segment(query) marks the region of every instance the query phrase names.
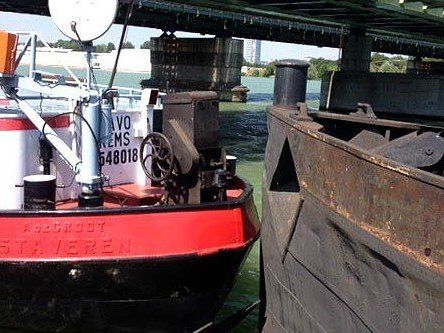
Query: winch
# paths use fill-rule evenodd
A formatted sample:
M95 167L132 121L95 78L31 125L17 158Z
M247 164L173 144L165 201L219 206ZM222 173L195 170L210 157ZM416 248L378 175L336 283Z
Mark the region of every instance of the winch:
M217 94L213 92L186 92L170 94L164 99L163 124L163 133L151 133L145 139L141 147L141 152L151 150L153 154L145 155L141 159L145 166L151 162L151 170L146 169L148 177L157 182L165 182L167 204L195 203L221 201L226 199L227 181L231 176L227 170L226 154L219 141L219 102ZM228 169L235 170L235 166L230 166ZM147 150L146 146L152 148Z

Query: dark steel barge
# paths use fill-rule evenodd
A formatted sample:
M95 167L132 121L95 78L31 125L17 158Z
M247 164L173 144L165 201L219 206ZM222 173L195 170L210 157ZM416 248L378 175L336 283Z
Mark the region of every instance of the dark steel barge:
M263 332L372 332L433 333L444 332L444 147L443 128L377 118L370 105L359 104L356 112L347 115L308 110L304 102L306 66L297 62L283 62L278 67L274 106L268 109L269 139L267 147L263 189L262 262L262 306Z

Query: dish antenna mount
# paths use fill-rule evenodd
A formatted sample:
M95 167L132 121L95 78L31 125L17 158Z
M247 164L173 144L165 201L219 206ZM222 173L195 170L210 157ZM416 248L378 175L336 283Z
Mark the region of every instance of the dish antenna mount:
M49 0L48 4L50 13L59 30L66 36L83 44L86 54L87 69L86 88L90 94L88 101L81 103L83 117L82 121L81 142L82 146L81 153L82 154L80 171L76 177L81 189L78 204L82 207L94 207L103 206L103 178L100 170L99 159L98 138L101 132L102 110L106 107L110 115L113 108L104 105L106 101L100 95L96 84L92 66L92 54L93 48L92 41L99 38L107 32L115 20L118 8L118 0Z
M113 23L117 14L118 6L118 0L49 0L48 5L51 16L59 29L65 36L75 40L79 40L83 43L90 42L103 36L109 29Z

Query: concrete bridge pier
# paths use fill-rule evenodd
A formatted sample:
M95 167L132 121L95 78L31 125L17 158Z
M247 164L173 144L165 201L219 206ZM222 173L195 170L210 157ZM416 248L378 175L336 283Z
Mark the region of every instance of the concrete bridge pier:
M160 37L151 39L152 46L151 51L152 75L149 85L170 92L178 92L200 90L218 92L221 101L246 102L248 89L241 86L241 69L243 62L243 40L226 37L204 38L178 38L172 34L164 34Z
M372 41L371 37L367 36L365 30L352 30L351 34L347 38L342 49L341 69L342 71L361 72L369 72L370 70L371 55L372 49Z
M320 104L320 109L334 112L347 113L356 111L357 103L367 103L371 105L378 116L383 117L388 116L392 118L404 118L423 116L444 119L444 63L434 62L426 63L419 57L408 63L407 73L370 73L371 54L373 45L372 38L367 35L364 30L353 30L343 45L340 71L326 73L322 80Z

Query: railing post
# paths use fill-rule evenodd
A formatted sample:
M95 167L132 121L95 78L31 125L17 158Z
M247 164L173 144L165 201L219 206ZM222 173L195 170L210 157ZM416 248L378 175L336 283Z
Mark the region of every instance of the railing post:
M130 89L129 92L130 95L129 102L130 109L134 108L133 107L133 100L134 90L132 89Z
M35 33L31 33L30 37L31 43L30 66L29 64L29 76L30 78L34 78L34 74L36 69L36 64L37 44L37 36Z

